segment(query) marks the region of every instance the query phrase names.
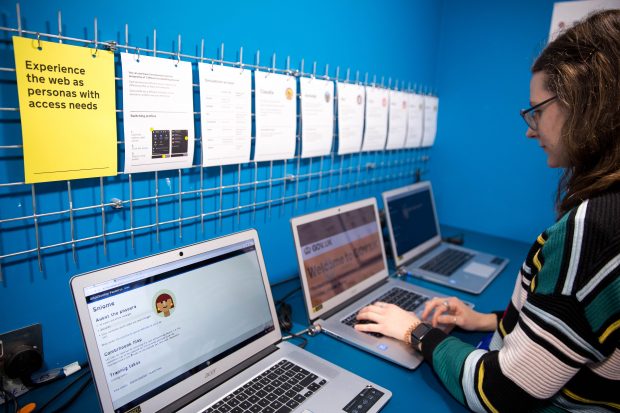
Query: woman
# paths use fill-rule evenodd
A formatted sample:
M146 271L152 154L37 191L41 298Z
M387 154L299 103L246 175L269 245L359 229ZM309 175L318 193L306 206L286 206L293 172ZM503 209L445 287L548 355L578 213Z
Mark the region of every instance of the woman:
M421 317L429 322L421 322L415 315L390 304L378 302L360 311L357 319L375 322L355 325L359 331L376 332L403 340L418 349L453 396L473 411L620 411L620 33L620 10L598 12L569 29L546 47L533 65L530 89L531 108L520 112L528 125L526 136L537 140L546 154L548 166L564 168L557 195L558 221L542 233L534 243L521 269L509 304L503 315L483 314L472 310L456 298L430 300ZM435 328L438 323L455 325L466 330L495 331L488 351L475 348Z

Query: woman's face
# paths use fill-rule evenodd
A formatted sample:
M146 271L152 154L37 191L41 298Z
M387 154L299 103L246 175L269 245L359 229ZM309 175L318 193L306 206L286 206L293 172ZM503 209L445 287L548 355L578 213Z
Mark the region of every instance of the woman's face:
M561 132L567 117L557 99L554 99L538 108L533 115L536 120L537 126L536 131L528 127L525 135L530 138L538 139L540 145L547 155L547 162L548 166L553 168L570 166L563 146L561 140ZM532 75L530 86L530 104L533 106L555 96L545 88L547 76L544 72L537 72Z

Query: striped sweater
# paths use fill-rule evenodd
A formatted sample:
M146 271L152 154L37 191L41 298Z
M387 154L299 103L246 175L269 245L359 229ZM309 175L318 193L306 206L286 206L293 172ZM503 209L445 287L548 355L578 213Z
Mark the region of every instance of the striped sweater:
M531 248L519 273L511 300L495 331L488 351L476 348L433 328L423 339L423 354L447 389L457 400L474 411L503 412L620 411L620 192L612 192L585 201L540 235Z

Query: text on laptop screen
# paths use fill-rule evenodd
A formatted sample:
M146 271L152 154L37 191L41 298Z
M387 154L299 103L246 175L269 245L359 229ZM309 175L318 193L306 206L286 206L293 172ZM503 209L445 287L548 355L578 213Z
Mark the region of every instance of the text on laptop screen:
M373 206L366 206L355 210L341 213L298 226L297 229L305 272L312 305L315 308L331 298L366 279L384 269L381 240L381 235Z
M155 394L161 392L274 329L259 263L254 243L250 240L199 255L132 274L84 289L87 303L115 412L125 412Z
M390 221L396 246L396 252L399 258L408 252L427 241L438 235L435 216L432 203L431 194L429 188L415 193L405 193L388 199L388 212L390 215Z

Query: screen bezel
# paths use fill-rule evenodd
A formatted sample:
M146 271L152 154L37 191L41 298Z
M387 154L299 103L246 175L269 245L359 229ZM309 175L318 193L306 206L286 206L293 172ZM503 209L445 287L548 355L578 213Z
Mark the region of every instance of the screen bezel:
M184 396L201 387L255 354L281 340L281 333L271 292L257 232L253 229L206 241L132 261L112 266L73 277L70 281L71 289L97 392L104 413L115 411L105 375L102 360L98 350L95 333L91 322L86 299L85 288L161 265L177 262L181 265L194 257L217 249L250 240L254 242L256 252L274 329L263 336L174 385L139 404L142 411L159 411Z
M302 283L305 303L310 322L313 322L324 314L341 305L362 291L388 278L389 273L387 265L387 261L378 211L376 198L369 198L363 200L292 218L291 223L299 269L300 278ZM321 308L317 310L313 307L303 259L302 251L299 238L298 227L305 224L354 210L372 206L374 211L375 219L377 225L383 263L383 269L354 286L331 298L322 304Z
M419 256L428 250L441 243L441 234L436 211L434 198L430 181L423 181L415 184L409 185L392 190L383 192L382 196L384 208L389 235L392 254L397 268ZM406 252L399 258L397 251L397 247L390 215L389 210L389 204L392 200L417 193L428 190L430 197L437 235L414 248Z

